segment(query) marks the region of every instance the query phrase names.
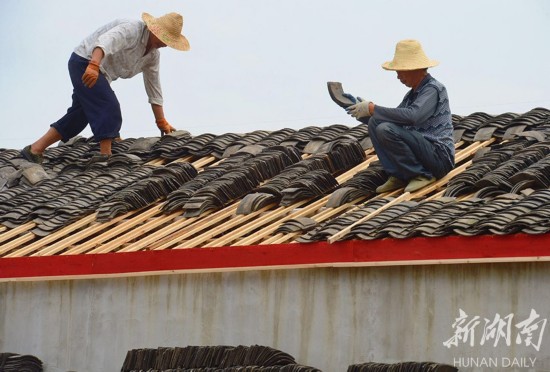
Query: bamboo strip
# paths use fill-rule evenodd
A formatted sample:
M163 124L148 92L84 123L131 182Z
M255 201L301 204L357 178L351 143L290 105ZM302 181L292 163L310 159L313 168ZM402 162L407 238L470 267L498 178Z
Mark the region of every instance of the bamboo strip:
M29 221L29 222L10 230L0 236L0 243L1 243L30 230L36 227L36 223L31 221Z
M491 144L497 140L494 138L492 138L488 140L483 142L475 142L470 145L455 155L455 163L458 163L470 156L472 155L478 150L483 147L485 147Z
M227 245L227 243L236 240L246 234L258 228L279 218L284 218L284 216L294 209L308 202L305 200L294 204L290 206L283 207L279 207L273 210L267 212L259 218L253 222L249 224L240 227L228 233L228 234L213 241L208 244L209 247L217 247Z
M25 249L21 251L26 253L23 255L28 255L29 253L34 252L31 256L35 256L37 255L42 256L42 254L38 254L43 247L60 239L66 238L68 234L85 226L95 221L96 215L97 214L93 213L71 224L66 226L59 230L46 236L32 244L25 247ZM73 238L77 237L80 239L85 238L79 234L69 236Z
M259 243L259 245L280 244L281 244L285 243L302 234L301 232L297 231L298 232L293 232L288 234L284 234L280 233L273 236Z
M91 214L81 219L70 225L66 226L58 231L48 235L37 241L25 247L17 252L17 254L12 257L20 257L28 255L33 252L43 247L48 244L64 237L69 233L82 227L92 222L95 218L95 214Z
M285 236L286 235L282 233L278 233L264 240L257 245L267 245L274 244L274 242L281 238Z
M159 241L152 243L149 249L154 251L158 251L166 249L173 247L176 248L179 248L174 246L183 241L186 240L180 236L186 235L187 231L186 227L190 225L194 227L190 224L198 218L196 217L185 219L189 224L182 223L178 224L179 220L168 226L176 225L177 229L167 229L167 234Z
M237 203L216 212L212 214L207 213L196 218L201 219L201 222L194 224L191 228L176 234L173 234L173 237L160 245L155 247L154 250L159 250L166 249L179 243L180 243L187 238L199 233L207 228L220 222L230 217L234 213L237 208ZM185 248L188 248L186 240Z
M0 249L0 256L5 253L11 251L11 250L16 248L35 239L35 234L31 232L27 232L27 233L8 243L3 245ZM3 257L16 257L18 251L14 252Z
M301 209L295 209L300 205L308 201L299 202L291 206L284 208L289 208L293 207L294 211L278 220L274 223L262 229L232 245L249 245L254 244L260 241L268 235L272 234L279 227L281 223L291 219L309 215L316 211L324 205L328 199L328 195L322 198ZM246 233L250 232L256 228L262 226L262 225L255 227L251 229L246 229Z
M426 198L425 200L432 200L440 198L444 196L445 190L442 190Z
M209 230L198 236L186 242L185 248L191 248L203 245L209 240L216 236L221 234L225 231L234 227L241 225L246 222L254 218L272 207L276 204L270 204L258 210L253 212L246 215L240 215L213 229ZM218 239L226 238L228 236L225 236Z
M52 255L64 251L62 254L75 254L75 252L69 253L69 248L73 246L75 243L83 240L90 236L92 236L99 232L103 231L122 220L138 212L137 210L136 210L112 219L112 220L105 222L96 222L91 224L85 229L67 237L61 241L40 251L36 252L33 256L39 256ZM85 242L89 244L97 243L97 237L87 241ZM75 250L81 253L82 251L81 245ZM109 232L116 231L118 226L107 231Z
M192 163L191 164L198 170L205 167L209 165L213 165L219 163L220 161L213 156L208 156L206 157L200 158L196 161Z
M182 219L175 221L153 233L141 238L135 242L130 244L123 248L116 252L133 252L138 251L147 247L161 239L167 235L196 221L196 218L182 218Z
M330 218L336 214L338 214L343 211L349 209L350 207L354 207L359 203L367 199L367 197L366 196L362 196L348 203L347 203L335 208L328 208L324 211L316 215L312 218L318 222L321 222L325 220Z
M187 162L191 163L193 156L189 155L181 158L179 158L171 162L172 163Z
M157 166L164 165L165 161L165 159L161 158L156 158L144 164L146 165L150 165Z
M126 219L125 221L113 228L105 231L100 235L93 238L85 242L73 247L62 253L62 255L71 255L84 253L90 249L97 247L102 243L115 237L132 228L159 213L160 211L161 205L155 205L145 212L144 209L132 211L120 217L120 219ZM66 244L68 246L75 243L80 240L78 237L68 237ZM93 227L91 228L79 233L79 235L83 234L87 236L93 235L95 232ZM127 218L137 213L138 214L129 219Z
M415 192L411 195L411 199L419 198L426 195L444 185L445 185L456 175L463 172L470 164L471 166L472 160L465 163L454 169L445 176L436 182L421 189Z
M387 203L383 206L374 211L366 216L365 216L354 223L335 234L328 239L328 243L333 243L338 240L345 235L350 232L353 227L377 215L383 211L396 204L404 200L408 200L410 197L410 192L405 192L400 196Z
M114 250L120 251L120 248L125 244L135 239L165 223L175 218L179 215L181 215L181 211L178 211L171 214L152 218L148 221L142 225L135 227L124 234L113 240L105 244L99 246L89 251L85 254L91 254L108 253Z

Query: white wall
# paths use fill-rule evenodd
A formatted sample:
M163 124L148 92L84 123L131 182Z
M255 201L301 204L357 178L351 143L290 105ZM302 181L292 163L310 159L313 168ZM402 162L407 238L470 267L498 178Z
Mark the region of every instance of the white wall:
M326 372L346 371L348 365L370 361L391 362L414 360L484 365L497 362L499 368L461 368L460 371L550 371L550 325L546 326L539 352L533 346L515 345L516 323L527 318L533 308L544 319L550 318L550 301L547 288L550 278L550 263L502 264L315 269L172 275L128 278L62 281L0 283L0 351L35 355L45 362L46 372L74 370L80 372L119 371L127 351L133 348L198 345L267 345L289 353L301 364L314 366ZM502 338L496 347L493 340L481 345L485 317L493 321L497 313L502 317L513 313L512 332L513 340L509 347ZM474 346L460 341L458 346L449 349L442 345L455 334L452 325L459 313L462 308L471 320L478 314L481 322L475 330ZM529 358L536 358L535 368L528 368ZM523 365L508 368L515 359Z

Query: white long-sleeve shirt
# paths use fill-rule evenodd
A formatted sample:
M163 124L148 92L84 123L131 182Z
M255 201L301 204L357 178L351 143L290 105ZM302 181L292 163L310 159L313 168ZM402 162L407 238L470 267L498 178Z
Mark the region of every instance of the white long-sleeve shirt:
M86 38L75 48L74 52L83 58L90 59L93 51L97 46L104 51L104 57L101 62L100 69L110 83L119 78L131 78L142 71L145 89L149 99L148 103L162 105L163 101L159 73L160 52L156 49L152 49L144 55L150 32L143 21L118 19L101 27Z

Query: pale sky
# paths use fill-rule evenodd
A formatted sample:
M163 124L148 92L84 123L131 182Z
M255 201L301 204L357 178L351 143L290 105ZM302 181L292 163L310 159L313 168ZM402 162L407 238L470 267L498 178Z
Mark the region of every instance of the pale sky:
M397 106L407 90L393 72L382 70L381 63L392 59L396 43L402 39L419 39L428 57L441 61L430 73L448 87L452 112L463 116L479 111L495 114L510 112L522 113L536 107L550 108L550 0L472 0L450 1L422 0L131 0L0 0L0 47L2 51L0 62L0 92L2 129L0 148L19 149L34 141L65 113L71 102L72 89L67 70L67 61L75 46L96 28L117 18L140 18L143 11L157 17L172 11L179 12L184 18L183 32L191 44L190 52L181 52L168 48L161 49L161 77L166 118L175 128L188 130L191 134L236 132L242 133L260 129L275 130L287 127L297 129L311 125L323 126L337 123L351 126L359 124L329 99L326 81L341 81L346 91L384 106ZM114 81L112 86L121 104L123 117L122 138L157 136L158 132L144 89L141 74L131 79ZM87 128L81 135L92 136Z

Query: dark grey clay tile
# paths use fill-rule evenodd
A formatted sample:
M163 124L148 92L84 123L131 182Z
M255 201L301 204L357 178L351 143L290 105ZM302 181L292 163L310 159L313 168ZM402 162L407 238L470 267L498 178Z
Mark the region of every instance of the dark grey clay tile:
M28 167L23 170L22 175L28 181L30 185L34 185L42 181L42 180L50 178L50 177L41 165L37 165L29 167Z
M287 221L277 228L275 234L281 233L286 234L290 233L299 232L304 233L314 228L318 224L314 219L307 217L299 217Z
M486 141L492 138L493 134L497 128L495 127L485 127L480 129L475 133L475 135L473 141Z
M520 125L509 126L506 130L502 137L503 140L509 140L515 137L519 133L523 132L527 126L524 124L518 124Z
M331 98L336 104L343 108L346 108L356 103L355 101L350 100L350 98L343 96L344 92L342 84L339 82L327 82L328 91Z
M280 198L272 194L259 192L255 192L246 195L239 203L236 213L238 215L246 215L255 211L259 210L264 207L268 205L273 203L277 204L280 202Z

